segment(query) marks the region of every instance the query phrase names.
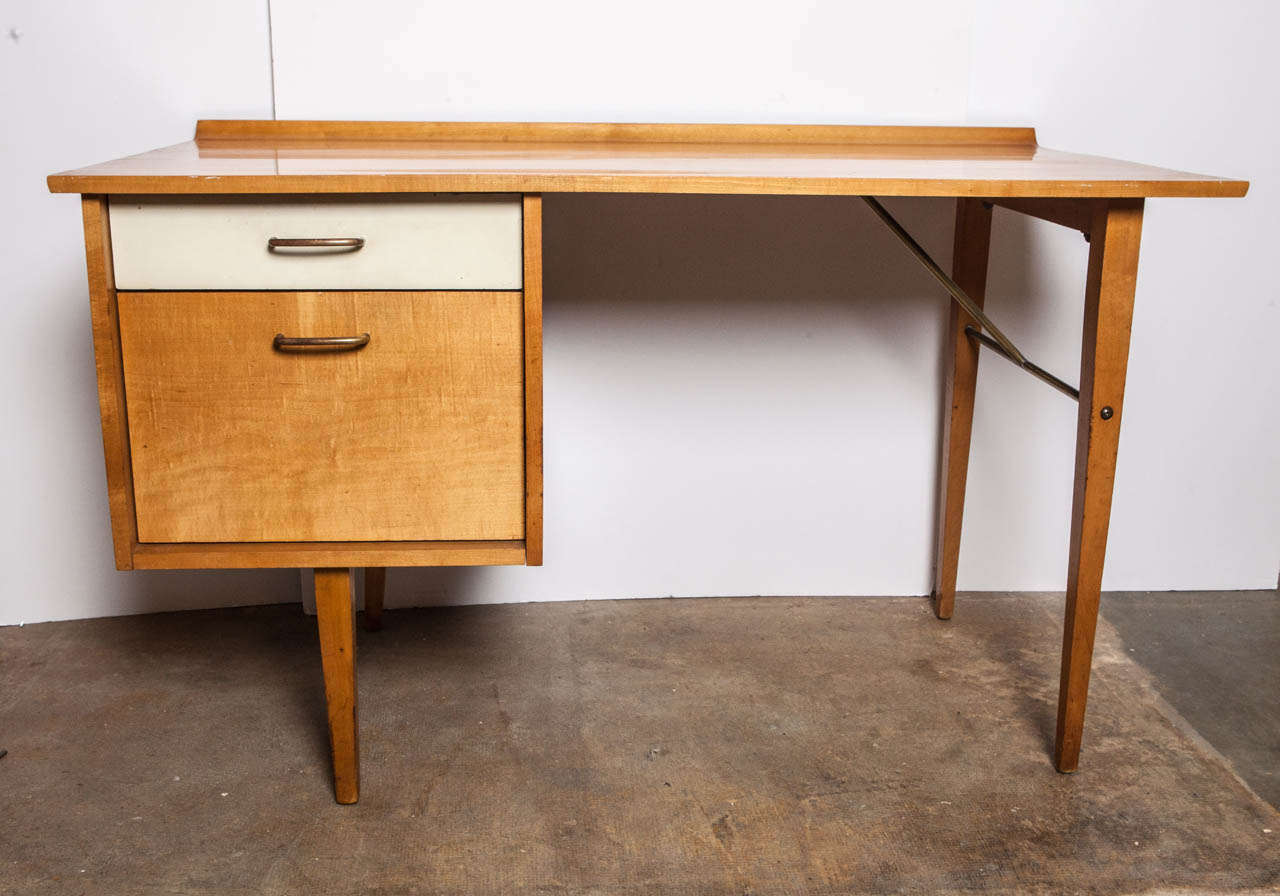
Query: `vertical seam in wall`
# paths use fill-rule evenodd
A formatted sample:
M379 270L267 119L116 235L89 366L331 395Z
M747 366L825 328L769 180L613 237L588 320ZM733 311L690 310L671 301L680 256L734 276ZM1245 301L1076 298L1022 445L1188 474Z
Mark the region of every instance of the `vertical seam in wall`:
M973 100L974 65L976 37L977 4L971 0L967 5L965 77L964 104L960 124L971 124L971 115Z
M270 88L272 115L273 120L277 119L275 74L274 53L274 38L273 33L271 0L264 0L266 6L268 41Z

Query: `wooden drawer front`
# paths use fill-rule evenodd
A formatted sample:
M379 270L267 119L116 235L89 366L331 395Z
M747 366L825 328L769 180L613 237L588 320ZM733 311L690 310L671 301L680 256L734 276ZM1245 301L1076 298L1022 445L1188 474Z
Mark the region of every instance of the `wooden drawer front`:
M512 540L524 537L523 476L522 295L514 292L182 293L120 292L119 317L138 535L139 542L218 542ZM356 350L320 353L284 352L272 347L277 333L292 337L371 335L368 344Z
M354 200L342 198L251 198L111 197L110 222L117 289L135 290L398 289L522 289L521 208L520 197L435 195ZM268 239L359 238L365 242L358 250L281 248L270 252Z

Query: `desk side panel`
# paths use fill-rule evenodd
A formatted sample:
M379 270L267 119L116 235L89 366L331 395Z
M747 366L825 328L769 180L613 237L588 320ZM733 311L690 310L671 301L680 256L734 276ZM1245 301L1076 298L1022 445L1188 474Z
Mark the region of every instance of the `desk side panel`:
M119 326L117 296L114 279L107 196L83 195L82 206L92 328L115 563L118 570L133 569L133 550L136 544L136 522Z
M543 538L543 471L542 300L542 195L525 195L523 204L524 300L525 474L525 524L526 564L533 566L542 566Z

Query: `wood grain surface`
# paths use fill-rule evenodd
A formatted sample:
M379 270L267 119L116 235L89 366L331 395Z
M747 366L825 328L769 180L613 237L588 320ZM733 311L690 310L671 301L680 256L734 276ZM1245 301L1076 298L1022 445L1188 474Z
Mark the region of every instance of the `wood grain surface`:
M542 196L526 195L523 208L524 296L525 494L525 537L527 565L542 566L543 544L543 356L542 320L543 314L542 279L543 270L542 247Z
M364 568L364 626L367 631L379 631L382 626L382 615L384 603L386 580L386 568L380 566Z
M219 542L516 540L524 537L524 471L522 339L522 298L519 292L192 293L122 292L120 323L140 542ZM276 333L303 337L370 334L370 343L360 350L335 353L285 353L272 348Z
M956 587L980 347L966 335L965 328L978 322L958 303L952 300L949 304L949 325L946 349L950 356L944 387L944 410L942 444L943 466L940 487L939 529L935 569L934 604L937 617L949 620L953 612ZM978 200L957 200L953 256L953 278L980 309L984 306L992 226L992 209Z
M334 122L200 122L196 140L49 177L52 192L135 194L469 192L613 192L1025 197L1243 196L1249 185L1245 182L1041 148L1031 128L895 127L658 124Z
M525 561L524 541L520 540L502 541L341 542L195 543L136 544L133 550L133 566L139 569L236 569L303 568L318 565L356 564L395 567L507 565L522 565Z
M1095 210L1086 283L1075 472L1059 698L1054 756L1058 771L1073 772L1078 765L1096 629L1121 424L1144 206L1141 199L1109 203Z
M118 323L119 311L113 271L108 201L106 196L83 196L82 211L91 320L115 565L120 571L133 568L132 552L136 539L134 498L122 357Z
M335 800L342 805L356 803L359 796L359 748L356 673L356 650L351 570L347 568L316 568L314 572L317 626L319 635L331 746Z

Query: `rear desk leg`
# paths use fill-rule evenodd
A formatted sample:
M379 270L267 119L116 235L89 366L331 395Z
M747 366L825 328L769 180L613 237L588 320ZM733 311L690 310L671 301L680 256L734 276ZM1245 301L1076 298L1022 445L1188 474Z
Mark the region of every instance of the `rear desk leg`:
M344 568L314 569L317 618L327 705L333 765L335 797L338 803L347 804L355 803L358 799L359 773L356 686L354 607L352 597L352 570Z
M386 567L367 567L364 572L364 629L371 632L378 631L382 628L382 615L384 602L386 575Z
M953 300L950 305L950 320L947 346L950 362L945 389L945 411L942 452L943 457L934 597L935 612L940 619L951 618L954 604L979 352L978 345L965 334L965 327L978 322ZM957 200L953 258L953 279L979 307L983 306L987 274L992 216L992 208L979 200L962 198Z
M1093 218L1085 304L1075 478L1054 765L1063 773L1077 769L1095 633L1117 455L1130 336L1143 210L1143 200L1114 200L1100 205Z

